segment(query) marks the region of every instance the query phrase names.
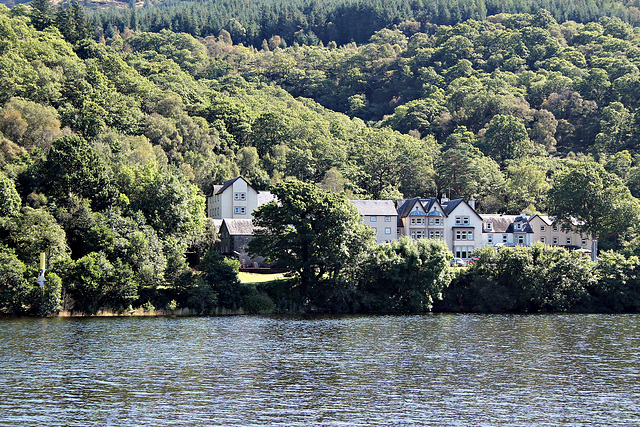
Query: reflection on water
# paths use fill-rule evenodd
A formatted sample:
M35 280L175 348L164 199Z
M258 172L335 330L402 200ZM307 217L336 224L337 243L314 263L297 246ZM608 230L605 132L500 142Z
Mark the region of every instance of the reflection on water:
M440 425L579 425L583 426L640 425L640 315L574 315L518 316L435 315L429 316L320 318L306 319L287 317L36 319L0 319L0 425L94 426L313 425L341 426Z

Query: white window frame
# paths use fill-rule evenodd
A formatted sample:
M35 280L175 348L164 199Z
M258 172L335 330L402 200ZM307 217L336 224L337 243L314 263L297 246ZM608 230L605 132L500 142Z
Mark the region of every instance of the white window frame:
M386 227L385 230L385 234L391 234L391 227Z
M377 217L376 215L372 215L371 217L370 215L370 221L373 222L377 222Z
M545 225L541 225L540 227L540 231L543 232L547 231L546 230L546 226Z
M390 222L391 220L391 216L385 216L385 222Z
M492 222L487 222L486 225L486 229L487 231L491 231L493 230L493 226Z
M540 238L540 242L544 244L546 244L546 237L543 236Z
M517 238L518 245L524 245L524 240L525 240L523 235L518 235Z
M488 234L487 237L487 242L489 243L493 243L493 236L492 234Z
M568 245L572 245L572 238L570 237L566 237L566 244Z
M555 237L553 237L553 244L556 245L559 243L559 240L557 236Z
M508 242L508 238L507 234L503 234L502 237L502 243L506 243Z

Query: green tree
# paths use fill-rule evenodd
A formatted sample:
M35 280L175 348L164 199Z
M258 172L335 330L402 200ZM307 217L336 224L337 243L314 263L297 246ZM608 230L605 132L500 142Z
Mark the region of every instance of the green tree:
M324 297L332 284L336 287L346 269L359 262L364 250L372 243L372 231L362 223L357 210L344 196L322 190L315 185L296 181L287 181L272 186L271 191L278 199L262 206L254 212L254 223L257 227L254 238L249 245L250 254L265 256L267 260L275 262L278 267L283 268L300 279L300 294L312 304L318 302L318 298Z
M606 171L602 165L594 162L571 163L563 172L558 174L548 194L549 213L557 218L557 222L565 229L574 229L582 234L589 235L596 239L601 239L610 235L626 233L640 222L640 201L632 196L629 190L617 176Z
M25 312L27 308L26 306L31 286L25 281L26 267L23 262L19 260L14 251L1 244L0 245L0 313L7 314L20 314Z
M238 275L240 263L237 259L224 258L219 252L214 249L209 249L198 266L203 273L204 284L211 287L211 291L218 297L211 303L217 303L220 308L236 310L240 308L249 289L241 284L238 279ZM203 291L199 289L198 292Z
M426 312L430 311L435 300L440 299L442 290L447 286L451 278L448 262L451 256L444 241L421 239L415 241L403 236L403 238L388 245L378 245L373 248L373 253L367 260L360 275L361 287L360 292L364 297L366 311L411 313Z
M65 199L74 194L90 200L94 208L103 209L114 204L117 193L111 175L110 170L97 154L91 144L83 138L75 136L65 136L54 141L45 163L43 176L46 180L46 193L58 198Z
M16 189L15 184L5 173L0 170L0 217L9 216L16 216L19 212L21 204L21 199Z
M522 120L512 116L500 115L496 115L491 121L480 144L483 151L502 165L509 159L513 159L529 155L534 152L534 147L527 133L526 129Z
M49 26L53 23L53 14L51 0L33 0L31 3L31 20L34 26L38 30L43 30Z

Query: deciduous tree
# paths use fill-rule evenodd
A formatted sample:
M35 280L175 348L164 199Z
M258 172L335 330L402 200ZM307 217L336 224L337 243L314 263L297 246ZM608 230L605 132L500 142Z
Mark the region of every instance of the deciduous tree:
M356 208L344 196L323 190L314 185L297 181L287 181L272 186L271 191L276 197L277 201L269 202L254 211L255 236L249 245L249 253L256 255L261 255L300 279L300 293L312 302L319 295L326 295L328 290L321 287L339 282L341 274L350 266L358 262L367 247L372 241L372 231L362 223Z

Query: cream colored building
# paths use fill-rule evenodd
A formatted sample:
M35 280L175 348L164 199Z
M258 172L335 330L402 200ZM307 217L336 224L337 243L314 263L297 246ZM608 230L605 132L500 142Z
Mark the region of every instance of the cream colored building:
M570 249L588 252L592 250L593 241L588 236L582 236L574 231L566 231L554 224L554 220L550 216L536 214L531 216L524 214L518 215L482 214L483 224L483 246L530 246L536 242L540 242L549 245L566 247Z
M470 258L473 250L482 246L482 219L471 204L461 199L439 201L435 198L413 198L396 200L398 215L398 236L408 236L414 239L427 238L444 240L454 256L466 260Z
M274 198L269 191L258 191L252 186L242 177L238 177L227 181L220 185L214 185L211 194L207 195L207 216L214 219L253 219L253 211Z
M358 210L364 224L370 227L374 230L377 243L383 243L392 241L397 239L397 235L398 215L393 201L389 200L351 200Z
M565 246L574 249L591 250L593 242L590 237L581 235L575 231L563 231L562 228L556 225L551 217L544 215L534 215L528 219L533 232L533 240L551 245Z

